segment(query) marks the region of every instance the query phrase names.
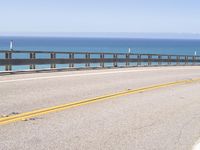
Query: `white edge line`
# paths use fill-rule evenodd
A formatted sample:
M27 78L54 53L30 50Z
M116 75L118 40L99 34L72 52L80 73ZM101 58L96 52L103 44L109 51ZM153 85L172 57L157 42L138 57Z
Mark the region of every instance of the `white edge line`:
M166 70L177 70L177 69L181 70L186 69L186 68L163 68L159 69L148 69L136 70L132 70L118 71L114 70L116 71L103 72L95 73L90 73L76 74L72 74L55 76L41 77L28 78L22 79L6 80L0 81L0 83L9 83L13 82L28 81L34 80L47 79L59 78L68 77L75 77L82 76L97 75L112 74L122 73L135 72L140 72L151 71ZM195 69L193 68L187 68L188 69Z
M193 146L192 150L200 150L200 140L198 140L198 142Z

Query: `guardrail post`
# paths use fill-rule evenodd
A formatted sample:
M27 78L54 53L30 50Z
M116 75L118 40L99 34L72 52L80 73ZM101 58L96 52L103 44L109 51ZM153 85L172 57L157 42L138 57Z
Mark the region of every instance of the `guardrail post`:
M102 52L100 55L100 65L103 69L104 67L104 54Z
M126 54L126 66L129 66L131 64L129 62L130 54Z
M158 55L158 64L159 66L162 65L162 56L160 55Z
M168 65L171 65L171 56L168 56Z
M85 67L88 67L88 61L87 63L88 59L88 54L86 52L85 57L86 60Z
M70 62L69 67L74 67L74 62L73 64L74 57L74 53L70 53L69 56L70 61L71 59L71 64Z
M140 66L141 64L141 55L139 55L141 54L137 55L137 66Z
M188 63L188 56L185 56L185 65L189 64Z
M52 62L51 64L51 68L56 68L56 64L53 62L56 58L56 53L52 52L54 53L50 53Z
M88 53L85 54L86 62L85 66L88 67L90 66L90 54Z
M148 66L151 66L152 64L152 55L148 55Z
M176 56L176 61L177 59L176 64L177 65L181 64L180 63L179 59L180 61L180 56Z
M88 53L88 67L90 67L90 53Z
M113 66L116 67L117 67L117 54L113 54Z
M198 65L199 67L200 63L200 57L198 55L196 58L196 62Z
M193 65L197 64L195 62L196 58L195 60L196 57L194 56L192 57L193 63Z
M10 61L12 58L12 52L5 52L5 59L6 59ZM11 64L7 64L5 67L6 72L7 71L11 71L12 69L12 65Z
M32 60L36 59L36 55L35 52L31 52L30 55L30 59ZM30 67L30 69L36 69L35 64L31 64Z

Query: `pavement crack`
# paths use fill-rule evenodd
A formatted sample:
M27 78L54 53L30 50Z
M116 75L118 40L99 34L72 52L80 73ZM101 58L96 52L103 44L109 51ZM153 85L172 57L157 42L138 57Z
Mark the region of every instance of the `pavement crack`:
M148 128L154 126L159 122L157 121L150 124L147 124L147 125L136 128L133 130L140 130L146 128Z

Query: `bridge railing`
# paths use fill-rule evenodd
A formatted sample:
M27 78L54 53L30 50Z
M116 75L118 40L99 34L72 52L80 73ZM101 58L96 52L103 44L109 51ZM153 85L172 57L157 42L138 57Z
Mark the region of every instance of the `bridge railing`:
M55 69L58 64L66 64L66 68L73 68L77 64L83 64L87 68L91 67L91 64L99 64L96 66L103 67L108 67L107 63L108 64L112 64L112 67L119 67L122 63L124 67L139 66L148 66L177 65L177 66L182 65L200 65L200 56L186 55L178 55L146 54L124 53L110 53L76 52L67 52L45 51L11 51L5 50L0 52L0 66L5 66L5 71L11 71L13 66L19 66L24 65L28 66L32 70L37 69L36 65L50 65L49 69ZM45 54L45 57L41 57L42 54ZM17 53L18 57L14 57Z

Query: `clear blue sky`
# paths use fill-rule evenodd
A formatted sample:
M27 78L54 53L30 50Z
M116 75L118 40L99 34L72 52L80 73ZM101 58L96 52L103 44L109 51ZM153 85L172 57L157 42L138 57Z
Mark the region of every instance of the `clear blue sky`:
M200 33L200 0L0 0L0 33L46 33L69 32L140 32L144 33L149 32L158 33L162 32L169 33Z

